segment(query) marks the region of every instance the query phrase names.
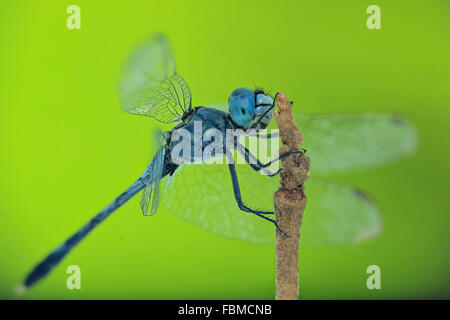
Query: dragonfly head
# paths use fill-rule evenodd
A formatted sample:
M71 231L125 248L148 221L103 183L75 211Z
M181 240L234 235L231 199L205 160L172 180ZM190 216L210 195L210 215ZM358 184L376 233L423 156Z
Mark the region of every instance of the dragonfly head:
M238 127L247 128L263 129L267 127L273 115L273 99L268 95L266 95L262 89L253 90L246 88L238 88L232 92L229 98L229 112L233 121Z

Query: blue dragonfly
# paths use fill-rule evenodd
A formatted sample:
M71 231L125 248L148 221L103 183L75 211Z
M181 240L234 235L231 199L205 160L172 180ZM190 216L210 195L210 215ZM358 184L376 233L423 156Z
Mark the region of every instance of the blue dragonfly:
M243 136L234 136L232 143L232 155L225 142L220 153L213 156L234 159L240 157L246 165L236 165L238 161L228 161L226 165L203 165L173 162L172 153L178 142L172 139L173 133L180 129L193 133L195 121L201 122L203 131L213 128L224 134L226 129L255 129L256 134L248 135L250 139L278 139L277 134L265 134L260 130L275 127L272 118L275 104L272 96L259 89L238 88L231 93L226 111L221 103L213 107L193 107L190 90L186 82L176 71L169 44L165 37L160 34L151 37L134 51L125 68L121 84L122 108L129 113L151 117L163 123L174 124L174 128L162 134L159 149L141 176L125 191L46 257L28 274L23 283L24 288L29 288L45 276L86 236L117 209L143 189L140 205L143 215L152 215L156 213L160 202L179 217L204 229L225 237L259 243L269 243L274 241L274 227L278 228L273 216L272 196L279 186L278 179L274 178L281 170L271 170L271 166L290 153L262 162L242 141ZM293 109L294 119L306 136L306 147L312 160L311 178L307 183L308 206L305 213L302 243L314 245L347 244L363 241L378 234L382 228L381 218L375 203L362 191L327 180L320 176L328 173L367 168L389 162L413 152L416 142L414 127L403 118L387 114L337 115L310 116L299 114ZM194 161L192 154L183 154L186 159ZM200 150L205 150L210 143L203 142ZM160 198L160 186L165 178L165 184ZM299 150L300 155L305 151Z

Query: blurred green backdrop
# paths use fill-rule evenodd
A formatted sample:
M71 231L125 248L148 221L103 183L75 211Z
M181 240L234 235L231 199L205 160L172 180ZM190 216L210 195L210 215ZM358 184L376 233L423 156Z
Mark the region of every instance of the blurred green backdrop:
M17 298L11 291L34 264L123 190L142 172L152 155L153 130L158 124L154 119L129 115L120 110L117 87L122 66L132 48L152 32L164 31L171 40L179 72L189 83L196 105L225 101L234 88L244 86L284 90L305 113L350 112L394 112L406 115L416 123L420 139L417 155L379 169L333 176L337 180L365 189L377 200L384 217L384 234L369 242L353 247L301 247L301 298L450 298L449 256L449 203L450 153L448 148L450 107L450 4L447 0L371 1L102 1L21 1L0 2L0 298ZM274 295L274 248L224 239L202 230L175 217L163 206L153 218L142 218L136 197L94 232L43 281L25 295L25 299L48 298L68 299L113 298L163 299L170 298L242 298L272 299ZM79 264L82 274L82 290L66 290L66 266ZM381 290L367 290L365 269L373 263L381 267ZM368 30L366 9L371 3L381 6L382 30ZM66 9L72 3L81 7L81 30L68 30Z

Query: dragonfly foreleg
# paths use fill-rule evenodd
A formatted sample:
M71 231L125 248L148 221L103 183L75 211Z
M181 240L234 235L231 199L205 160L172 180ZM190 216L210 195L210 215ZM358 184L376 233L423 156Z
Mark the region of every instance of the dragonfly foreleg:
M253 133L245 134L245 136L252 137L259 139L271 139L280 137L278 132L266 134L259 134L257 132Z
M264 164L244 146L237 141L236 147L238 151L244 158L247 163L256 171L263 171L267 176L272 177L277 175L283 170L281 169L277 170L276 172L272 172L265 168L272 164L292 154L299 154L301 155L307 151L305 149L301 149L296 152L287 152L265 164Z
M275 220L266 217L265 214L274 214L274 212L273 212L254 210L250 208L243 203L241 194L237 175L236 171L235 166L234 164L228 164L232 181L233 190L236 202L237 202L239 209L245 212L252 213L268 221L272 222L280 233L285 234L278 226Z
M273 177L277 175L281 172L281 168L275 172L273 172L265 168L258 158L251 153L248 149L241 144L237 142L236 148L240 154L244 157L245 161L256 171L260 171L262 170L264 174L270 177Z

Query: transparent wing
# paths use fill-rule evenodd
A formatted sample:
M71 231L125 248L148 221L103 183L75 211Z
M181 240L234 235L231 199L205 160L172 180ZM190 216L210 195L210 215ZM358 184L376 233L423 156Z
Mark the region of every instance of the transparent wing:
M357 189L316 177L311 179L306 182L306 194L308 198L308 202L303 221L301 238L303 243L307 243L311 245L342 245L362 242L378 235L382 230L382 221L381 216L374 202L363 192Z
M311 158L311 173L323 173L345 171L353 169L363 169L388 163L413 153L416 149L417 141L417 135L414 125L406 119L398 116L387 114L340 114L313 116L301 114L293 110L294 121L303 132L305 137L305 143L303 147L307 149L308 154ZM227 104L219 103L212 105L217 109L227 111ZM276 129L276 124L273 119L268 129Z
M206 230L219 235L239 240L245 240L258 243L264 243L273 241L274 229L272 224L252 214L243 212L239 210L235 201L230 176L227 165L187 165L183 164L176 171L174 175L170 177L166 184L163 195L163 202L175 215ZM251 199L255 200L262 196L257 192L248 193L243 184L245 179L240 173L243 166L237 166L237 170L241 184L241 189L244 201L252 203ZM259 174L255 173L256 178L262 178ZM273 190L273 184L267 186ZM266 205L270 205L270 201L266 201ZM267 199L261 198L261 202Z
M135 104L133 109L128 110L129 113L152 117L164 123L169 123L179 121L182 119L183 114L191 108L191 96L189 88L183 78L179 74L174 73L152 87L147 91L151 94L145 94L144 99L141 99L139 103Z
M256 215L239 210L235 201L227 165L181 165L174 174L167 182L163 197L165 205L177 216L206 230L225 237L259 243L274 243L274 226ZM308 198L308 202L303 224L301 240L302 244L319 245L342 244L349 244L361 241L377 234L381 229L380 216L374 204L361 192L354 189L322 180L313 178L307 181L306 190ZM244 202L251 207L273 211L273 195L279 186L279 177L271 178L260 174L254 171L246 165L236 165L239 181Z
M366 114L356 115L344 114L311 116L294 113L294 120L305 136L305 147L311 159L311 172L323 173L343 171L353 169L360 169L384 164L412 153L416 150L416 132L414 126L407 120L397 116L385 114Z
M155 214L159 204L159 194L160 182L163 171L165 151L165 147L161 147L158 151L153 159L151 164L149 168L150 172L149 181L146 186L142 195L140 202L142 213L146 216Z
M126 111L130 113L152 117L162 122L166 123L175 122L181 120L183 113L187 111L191 108L191 94L188 85L184 80L175 70L175 66L168 41L161 33L152 37L145 42L134 51L126 65L122 78L120 89L121 94L122 108Z

